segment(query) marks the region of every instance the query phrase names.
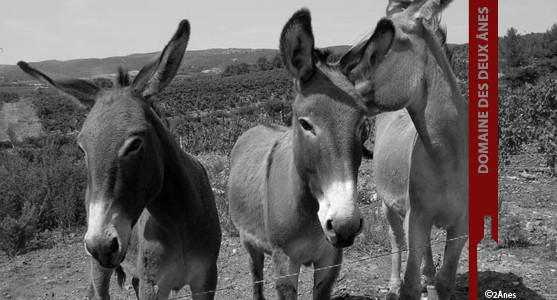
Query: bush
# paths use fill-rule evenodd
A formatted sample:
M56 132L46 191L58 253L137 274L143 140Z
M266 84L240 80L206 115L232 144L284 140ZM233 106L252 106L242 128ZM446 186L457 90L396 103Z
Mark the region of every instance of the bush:
M530 66L522 67L512 68L508 70L503 78L511 87L516 88L524 85L525 83L534 84L540 75L540 73L536 67Z
M536 85L528 85L518 89L513 89L502 87L499 90L499 153L503 155L510 155L519 154L523 146L534 143L537 147L538 153L543 154L546 158L547 165L554 170L556 166L557 148L557 74L550 74L539 79Z
M501 228L499 235L500 235L500 239L498 245L499 248L513 248L526 247L530 245L530 243L527 238L527 234L523 228L523 226L521 218L517 216L510 216L504 219L503 219L499 227Z
M35 107L38 116L46 132L52 132L65 133L78 131L81 127L85 119L86 113L75 108L71 101L57 93L49 90L40 90L33 95L33 104Z
M106 89L110 89L114 87L114 83L110 79L101 77L98 77L93 80L93 83L102 88Z
M246 74L250 73L251 69L250 65L244 62L240 63L238 63L230 64L226 66L224 72L223 70L222 76L226 77L228 76L232 76Z
M19 101L20 98L18 94L16 93L10 92L0 91L0 102L9 103L11 103Z
M85 193L86 177L84 163L75 156L66 154L72 151L63 150L78 146L74 144L61 144L59 137L53 136L46 140L43 148L25 148L20 145L16 146L16 153L4 152L0 154L0 207L0 236L4 237L3 241L8 241L2 250L11 255L24 251L36 232L52 229L68 229L74 226L84 224L86 214L83 203Z
M28 242L34 238L36 231L37 216L35 207L27 201L24 206L21 214L17 219L10 216L5 217L4 219L0 221L0 245L0 249L8 254L8 256L12 256L16 255L25 249Z

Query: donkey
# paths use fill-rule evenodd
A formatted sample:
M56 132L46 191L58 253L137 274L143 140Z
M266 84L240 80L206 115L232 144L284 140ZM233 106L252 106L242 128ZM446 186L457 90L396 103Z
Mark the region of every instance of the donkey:
M365 128L366 107L354 87L336 66L329 64L325 53L315 49L310 13L306 8L294 14L283 28L280 40L280 50L284 64L294 79L296 98L292 105L293 119L291 127L260 125L249 130L239 137L231 153L231 167L229 183L229 202L231 219L238 229L243 244L250 256L249 263L253 281L253 299L263 299L263 262L265 253L272 256L276 279L276 288L280 299L297 299L298 272L302 264L308 265L313 264L314 270L313 299L330 299L333 284L339 273L342 259L342 248L352 245L355 238L362 230L363 220L357 205L357 176L362 157Z
M53 80L24 62L17 63L26 72L45 84L68 95L78 106L91 109L77 138L78 144L84 153L88 176L85 204L87 209L88 225L84 241L86 251L91 257L91 274L90 297L109 299L109 280L115 269L121 286L125 278L124 270L133 275L132 284L139 299L167 299L171 290L177 290L190 283L193 299L214 299L214 293L204 293L215 289L217 281L217 262L221 238L221 231L214 197L206 171L197 159L181 150L158 114L152 97L162 91L173 79L181 63L190 35L189 21L184 20L157 60L143 67L132 84L129 76L120 69L118 80L119 86L111 91L106 91L89 82L79 79Z
M377 189L383 201L383 210L390 224L391 247L393 252L389 299L420 299L421 284L419 270L425 248L426 258L424 271L428 284L434 283L439 299L449 299L453 291L460 254L468 236L468 104L460 93L454 74L438 40L438 36L444 36L438 26L438 14L452 1L436 0L420 1L390 0L387 10L387 17L379 21L372 36L357 44L341 58L340 66L355 84L357 89L364 98L371 113L388 112L377 116L374 155L374 172ZM447 239L442 266L436 275L432 257L430 236L433 224L447 230ZM408 250L407 265L403 283L400 278L402 244L406 233Z

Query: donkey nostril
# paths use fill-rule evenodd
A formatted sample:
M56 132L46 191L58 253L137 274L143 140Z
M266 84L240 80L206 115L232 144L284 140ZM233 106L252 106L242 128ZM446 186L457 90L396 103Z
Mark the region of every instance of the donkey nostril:
M361 232L362 228L363 230L364 223L363 218L360 219L360 223L359 227L358 232Z
M111 253L117 252L119 248L119 246L117 238L113 238L110 243L110 245L108 249L108 252Z
M89 243L85 242L85 246L86 252L90 255L94 257L96 256L96 251L93 250L95 249L91 249L88 244Z
M329 231L333 231L332 220L327 220L326 223L326 230Z

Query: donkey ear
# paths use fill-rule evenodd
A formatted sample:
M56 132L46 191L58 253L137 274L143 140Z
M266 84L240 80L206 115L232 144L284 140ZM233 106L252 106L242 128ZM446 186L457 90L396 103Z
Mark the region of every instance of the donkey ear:
M390 0L388 1L388 5L386 9L386 14L388 18L394 14L405 11L412 3L412 0Z
M417 19L420 18L424 20L428 23L430 23L434 17L445 9L453 0L429 0L417 7L417 11L413 17Z
M371 60L378 59L384 57L390 49L391 46L394 39L395 31L393 23L388 19L381 19L378 23L375 30L371 36L371 37L360 42L355 45L346 53L342 57L339 64L344 73L347 74L357 66L361 64L367 64L371 63Z
M53 80L43 73L38 70L33 68L27 63L21 60L18 65L21 69L41 82L69 96L73 103L80 109L91 108L94 104L98 95L102 90L99 86L87 81L78 79Z
M315 70L315 63L313 55L314 49L314 39L311 24L311 16L308 9L304 8L295 13L289 20L283 28L280 39L280 50L284 65L294 78L303 82L309 79L313 74Z
M157 60L143 67L133 82L132 89L135 93L145 98L147 98L162 91L172 80L176 74L179 68L190 37L190 25L188 20L182 20L180 23L176 32L172 38L163 50Z

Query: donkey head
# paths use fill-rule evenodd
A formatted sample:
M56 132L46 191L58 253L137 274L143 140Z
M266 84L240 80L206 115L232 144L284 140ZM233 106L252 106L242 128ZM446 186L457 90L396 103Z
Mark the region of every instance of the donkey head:
M424 107L425 82L431 66L438 66L430 63L430 53L434 56L435 60L444 59L436 34L444 34L439 29L439 23L438 14L453 0L417 0L413 2L409 0L390 0L387 9L387 17L380 20L371 36L356 44L341 59L340 64L343 70L356 85L357 89L365 99L371 114L375 114L384 111L393 111L411 106Z
M356 183L363 150L362 144L366 129L365 122L366 109L361 98L353 86L338 67L329 64L324 53L314 48L314 40L311 25L311 18L308 10L302 9L294 14L284 27L280 40L280 50L285 66L294 78L296 97L292 107L293 113L292 130L294 162L297 173L303 183L303 190L309 191L312 200L318 205L318 216L326 237L335 247L344 247L352 244L356 235L360 233L364 223L357 205L357 196Z
M172 139L151 107L150 97L158 93L169 84L177 72L184 54L190 35L190 24L185 20L180 23L177 31L157 60L143 67L131 85L128 75L121 71L118 80L119 86L113 90L106 91L89 82L79 79L53 80L24 62L17 63L23 70L42 82L70 97L80 107L91 109L77 139L79 145L85 155L88 177L85 205L87 209L88 225L85 241L86 251L96 259L104 267L108 268L118 266L124 258L129 244L132 228L137 221L143 210L161 191L164 177L164 151L161 142Z

